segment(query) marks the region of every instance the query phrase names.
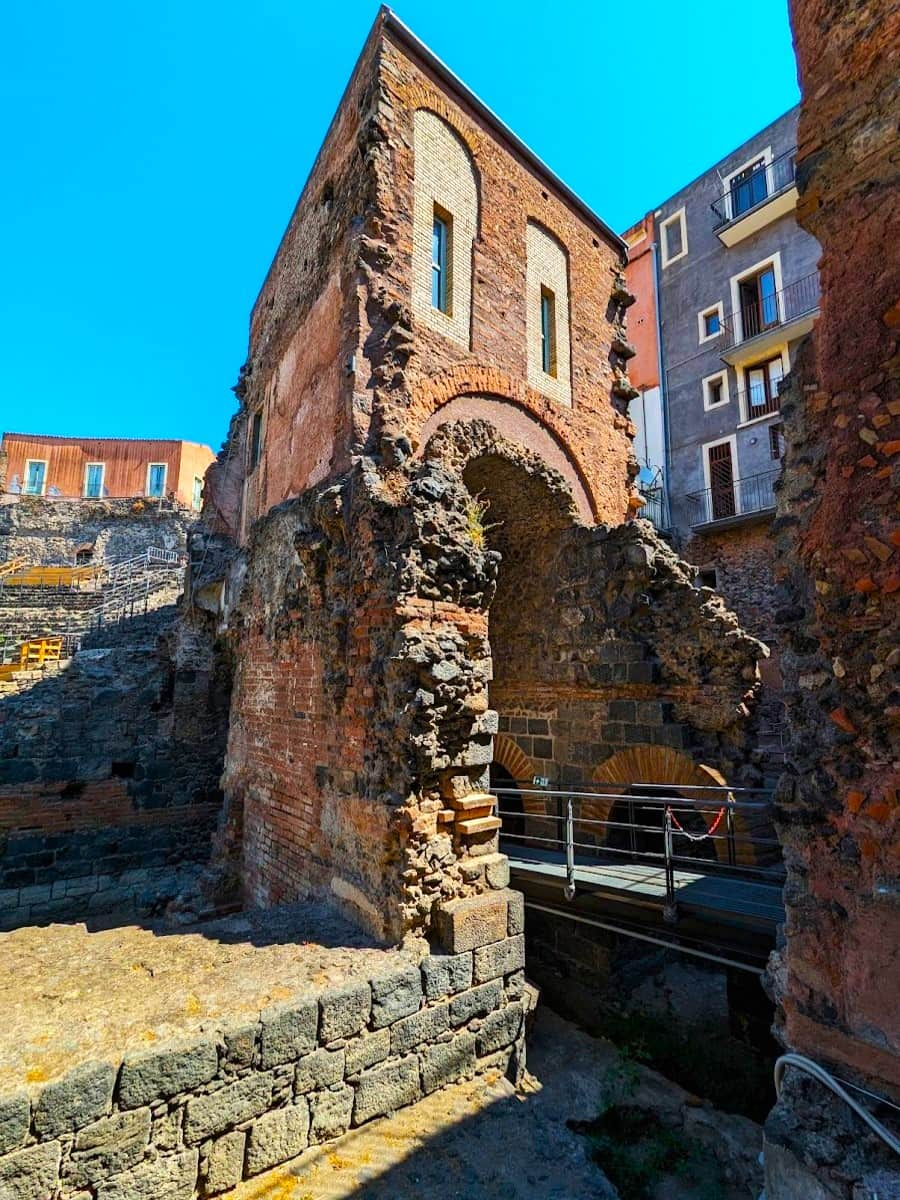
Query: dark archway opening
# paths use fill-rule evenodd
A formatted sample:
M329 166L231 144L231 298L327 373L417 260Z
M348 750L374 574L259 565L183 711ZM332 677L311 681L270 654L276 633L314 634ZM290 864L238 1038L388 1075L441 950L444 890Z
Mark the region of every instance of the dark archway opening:
M635 786L613 804L608 819L610 823L605 844L611 850L628 853L635 858L646 856L664 857L665 851L664 833L666 808L670 806L674 817L685 832L681 833L676 829L673 835L673 855L678 858L715 862L718 857L713 839L703 836L708 830L707 820L692 806L677 803L678 793L673 791L663 799L658 789Z
M490 764L490 788L499 791L497 806L502 823L501 836L508 835L518 839L524 835L525 827L525 820L523 799L515 779L503 765L495 761Z

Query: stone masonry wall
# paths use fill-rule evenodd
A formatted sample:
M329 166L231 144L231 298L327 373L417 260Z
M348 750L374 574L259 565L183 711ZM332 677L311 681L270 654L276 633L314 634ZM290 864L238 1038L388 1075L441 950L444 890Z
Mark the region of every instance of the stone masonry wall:
M900 756L900 661L897 592L900 587L900 538L896 508L900 438L898 331L900 327L900 270L894 250L900 240L896 129L900 11L890 0L794 0L791 9L803 96L798 141L799 220L821 243L822 316L793 368L789 392L781 397L787 448L776 522L779 632L789 728L786 768L779 790L778 819L787 868L785 946L772 971L782 1037L789 1047L874 1091L900 1099L900 852L897 760ZM789 1070L788 1085L766 1126L767 1195L773 1200L804 1194L845 1200L892 1194L900 1184L895 1159L868 1135L852 1113L817 1084Z
M773 558L773 545L769 535L769 522L694 536L681 549L682 556L699 568L715 568L717 575L716 589L739 618L742 628L771 647L776 638L775 612L778 606Z
M155 500L53 500L40 497L4 495L0 500L0 562L21 557L28 565L73 564L77 551L90 548L88 562L119 561L137 556L150 547L181 552L186 550L188 532L197 522L198 514L190 509L161 507Z
M0 929L53 921L113 919L161 912L177 897L196 896L198 876L208 857L221 801L219 786L228 703L228 678L224 660L215 658L211 638L203 629L174 623L172 610L124 624L103 648L80 650L63 670L40 678L27 689L0 699Z
M190 1200L198 1192L211 1197L374 1118L407 1105L449 1083L489 1071L520 1076L524 1068L524 953L522 896L500 890L489 903L449 910L443 928L444 950L341 988L292 998L263 1010L254 1018L210 1026L200 1035L127 1053L123 1059L83 1064L45 1086L0 1095L0 1200L42 1200L59 1192L108 1200Z

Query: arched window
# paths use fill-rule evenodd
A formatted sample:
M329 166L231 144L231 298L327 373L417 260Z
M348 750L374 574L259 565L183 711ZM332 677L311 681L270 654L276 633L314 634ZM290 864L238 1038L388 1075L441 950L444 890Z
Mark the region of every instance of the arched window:
M472 244L476 234L478 217L478 189L475 172L468 150L448 124L429 110L417 110L414 115L413 295L413 312L431 328L468 347L470 342L472 275Z
M526 321L528 382L534 389L559 402L571 405L568 263L565 250L555 238L535 222L529 221L526 230Z

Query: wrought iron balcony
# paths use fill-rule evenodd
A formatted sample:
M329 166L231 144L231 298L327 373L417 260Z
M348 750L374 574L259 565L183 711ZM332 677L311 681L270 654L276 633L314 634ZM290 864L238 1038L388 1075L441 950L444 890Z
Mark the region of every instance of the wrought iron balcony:
M711 205L715 218L714 230L738 220L784 193L795 185L796 175L796 148L792 147L789 151L752 171L735 184Z
M722 323L723 340L722 355L729 362L733 361L733 351L752 342L761 346L769 341L799 336L811 327L813 317L819 306L820 287L818 273L815 272L786 286L780 291L762 296L725 317Z
M749 517L774 510L776 502L774 486L780 474L780 467L744 478L732 480L685 496L689 513L689 523L692 529L710 525L736 524Z
M738 390L737 397L742 422L750 421L780 412L780 400L778 388L770 388L768 393L764 385L753 385L745 389Z
M637 514L642 518L650 521L659 532L668 532L671 528L671 522L668 509L668 502L664 488L660 487L653 488L641 488L641 494L645 503Z

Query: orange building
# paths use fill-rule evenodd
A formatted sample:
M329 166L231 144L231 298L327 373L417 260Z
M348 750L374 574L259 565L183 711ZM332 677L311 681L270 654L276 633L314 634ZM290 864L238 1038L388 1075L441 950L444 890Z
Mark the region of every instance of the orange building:
M107 438L73 438L4 432L0 445L0 480L3 492L73 498L174 497L180 504L200 510L204 474L215 457L209 446L179 440Z

